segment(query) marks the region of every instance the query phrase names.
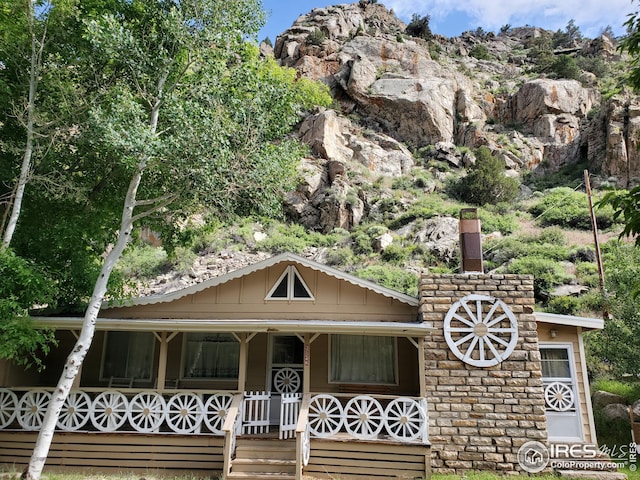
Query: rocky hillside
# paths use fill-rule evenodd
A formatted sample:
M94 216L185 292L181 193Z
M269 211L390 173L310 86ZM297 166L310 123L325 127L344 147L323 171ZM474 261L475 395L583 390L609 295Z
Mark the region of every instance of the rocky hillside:
M447 198L447 183L463 175L476 161L475 149L484 146L505 165L505 175L518 179L522 183L518 205L481 210L482 219L488 221L485 241L523 232L523 225L537 235L545 225L527 212L541 197L533 194L542 179L568 171L579 177L584 167L592 173L593 186L613 185L625 188L640 182L640 100L626 89L621 79L624 68L613 39L605 35L592 40L567 32L549 32L535 27L503 28L499 34L474 31L453 39L427 34L418 36L381 3L363 2L316 9L303 16L277 38L274 46L260 45L264 55L273 55L279 63L296 69L300 75L327 83L335 100L333 109L323 109L301 120L297 135L312 153L302 161L300 186L285 199L289 221L326 237L309 239L299 252L357 273L362 268L383 261L413 273L425 268L457 269L457 213L464 205ZM233 269L278 251L274 245L275 228L253 223L250 234L217 234L226 238L243 238L217 244L218 253L198 258L186 275L169 274L151 285L146 293L159 293ZM563 270L568 274L555 283L578 283L568 252ZM513 256L491 262L491 267L506 268ZM574 250L587 237L573 236Z

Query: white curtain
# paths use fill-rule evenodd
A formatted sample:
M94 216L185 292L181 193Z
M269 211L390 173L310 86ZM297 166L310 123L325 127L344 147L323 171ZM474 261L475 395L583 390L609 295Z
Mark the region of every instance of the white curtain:
M564 348L540 348L543 378L562 378L571 379L571 373L569 361L568 349Z
M183 378L237 378L239 366L239 344L232 335L222 334L213 334L190 333L186 334Z
M395 365L395 337L390 337L355 335L331 335L331 382L353 383L396 384Z

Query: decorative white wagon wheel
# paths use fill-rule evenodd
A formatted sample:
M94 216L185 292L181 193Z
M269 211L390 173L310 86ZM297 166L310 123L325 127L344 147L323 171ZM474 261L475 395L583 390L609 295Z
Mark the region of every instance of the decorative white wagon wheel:
M194 393L179 393L172 396L167 403L166 414L166 419L169 426L172 430L178 433L192 433L197 431L200 426L204 416L204 405L201 399Z
M214 394L208 398L204 405L204 422L211 432L215 434L223 434L222 429L229 409L233 399L233 395L228 393L223 393L221 394Z
M449 310L445 318L444 327L445 340L455 356L464 362L479 367L489 367L497 364L508 358L515 348L518 340L518 325L516 317L508 306L502 301L493 297L482 295L473 294L463 298L455 303Z
M125 422L127 417L128 401L126 397L121 393L113 390L109 390L99 394L94 400L90 414L92 425L98 430L104 432L113 432L119 429Z
M18 398L16 394L10 390L4 388L0 388L0 429L8 427L14 420L17 414Z
M61 410L57 423L58 428L64 431L76 431L85 425L89 419L91 407L91 401L89 396L84 392L76 390L72 390L67 397Z
M300 376L298 372L291 368L286 367L278 370L274 376L274 387L277 393L293 393L297 392L300 386Z
M401 397L391 401L385 410L385 420L387 431L392 438L402 441L411 441L416 439L421 435L425 419L425 415L417 401L410 398Z
M128 419L135 430L142 433L149 433L157 431L165 418L166 403L163 397L156 392L150 391L146 391L136 394L130 401L127 410Z
M574 395L570 386L561 382L555 382L546 386L544 391L546 404L552 410L562 412L566 411L573 407L574 403Z
M25 393L21 398L18 404L17 419L22 428L26 430L37 430L41 427L51 397L51 393L45 390L33 390Z
M309 422L310 432L316 437L322 438L331 436L337 433L342 428L344 420L344 411L342 406L336 398L330 395L324 394L320 394L314 396L310 402L309 407Z
M353 398L346 403L345 410L345 425L348 432L355 437L361 439L368 439L375 438L383 428L383 411L382 407L378 401L372 397L366 395L362 395Z

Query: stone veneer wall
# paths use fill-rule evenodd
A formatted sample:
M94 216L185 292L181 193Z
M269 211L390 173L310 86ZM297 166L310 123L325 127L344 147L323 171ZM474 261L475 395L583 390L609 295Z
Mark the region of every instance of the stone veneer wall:
M534 311L533 278L527 275L441 274L423 274L420 284L420 309L425 321L431 321L437 330L425 339L426 386L429 409L429 436L432 447L432 469L437 473L460 473L471 470L496 470L505 473L516 473L522 470L518 463L517 454L520 445L532 439L548 444L540 355ZM515 349L507 359L492 367L481 368L464 363L456 358L447 345L443 331L444 319L451 306L460 299L473 293L492 296L501 300L512 310L518 321L519 338Z

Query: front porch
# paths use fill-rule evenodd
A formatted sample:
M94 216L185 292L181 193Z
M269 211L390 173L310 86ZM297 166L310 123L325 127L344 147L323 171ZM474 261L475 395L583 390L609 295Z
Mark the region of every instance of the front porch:
M220 472L227 477L267 474L272 478L302 478L303 474L318 477L338 475L342 478L402 477L421 478L429 474L430 453L426 402L424 398L360 394L292 393L279 396L267 392L173 391L162 392L127 388L106 390L87 388L72 391L63 409L48 462L48 468L86 471L161 470L167 473L194 472L209 476ZM0 463L19 466L27 464L52 389L33 389L0 389ZM279 410L279 419L275 424L270 420L272 407Z

